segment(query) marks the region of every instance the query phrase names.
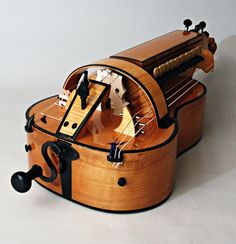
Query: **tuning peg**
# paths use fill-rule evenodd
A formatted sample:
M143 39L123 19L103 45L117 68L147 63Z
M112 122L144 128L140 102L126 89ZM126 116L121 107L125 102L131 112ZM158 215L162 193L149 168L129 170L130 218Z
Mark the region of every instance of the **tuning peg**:
M204 31L203 34L205 34L207 38L209 37L209 33L206 31Z
M188 31L190 26L192 25L192 21L189 19L185 19L183 23L186 28L186 31Z
M194 29L195 32L199 32L200 28L199 24L198 26L197 24Z
M206 28L206 22L202 21L199 23L199 28L203 33L204 28Z

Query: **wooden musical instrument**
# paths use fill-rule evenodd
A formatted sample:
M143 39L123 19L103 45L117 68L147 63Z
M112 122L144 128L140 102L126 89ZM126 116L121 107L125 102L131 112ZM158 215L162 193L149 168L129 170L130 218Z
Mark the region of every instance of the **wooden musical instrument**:
M43 99L30 107L26 112L26 121L27 143L24 147L28 154L29 172L16 172L11 179L12 186L19 192L25 192L29 190L33 179L47 189L69 200L98 209L109 211L136 211L159 205L169 197L173 189L173 182L175 174L176 156L184 152L198 142L202 135L203 121L207 87L192 77L198 69L208 73L214 69L214 54L216 50L216 44L213 38L204 30L206 26L205 22L200 22L194 29L188 30L192 24L190 20L184 20L186 30L177 30L127 50L78 68L69 75L64 84L62 92L58 95Z

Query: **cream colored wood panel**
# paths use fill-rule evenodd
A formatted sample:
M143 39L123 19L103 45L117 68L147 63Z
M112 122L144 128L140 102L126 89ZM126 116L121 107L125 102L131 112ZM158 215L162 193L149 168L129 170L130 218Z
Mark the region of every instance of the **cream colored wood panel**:
M70 111L69 112L64 120L64 122L61 126L60 130L58 131L61 133L69 136L73 136L77 130L84 121L92 108L93 107L99 105L96 103L99 98L106 87L104 85L96 84L90 84L89 90L90 94L87 99L87 106L83 111L81 108L81 101L80 97L75 94L75 98L72 102L73 104L69 107ZM70 123L66 126L66 122Z

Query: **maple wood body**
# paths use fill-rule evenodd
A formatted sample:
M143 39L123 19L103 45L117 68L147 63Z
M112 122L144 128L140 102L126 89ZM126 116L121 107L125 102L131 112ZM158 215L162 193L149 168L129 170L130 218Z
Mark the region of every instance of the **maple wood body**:
M168 197L173 189L174 176L176 160L176 156L196 143L202 137L202 128L204 111L205 95L205 88L202 86L202 94L198 97L191 97L185 102L175 109L175 123L171 126L174 127L170 131L170 136L167 141L151 149L129 153L124 152L124 165L115 169L107 160L108 150L104 151L97 149L87 147L83 145L72 144L72 147L76 149L80 154L80 158L72 162L72 199L86 205L101 209L115 211L130 211L148 208L161 202ZM50 172L41 154L41 145L47 141L56 141L55 137L35 128L33 133L28 133L28 144L32 145L32 151L28 152L29 162L29 168L34 164L42 166L45 175L49 176ZM62 194L60 173L57 178L53 183L47 183L37 178L36 180L47 188L59 194ZM127 183L123 188L117 184L119 177L126 177ZM54 163L58 169L58 159L54 156ZM36 113L33 106L28 114ZM40 102L46 105L47 100Z
M110 144L117 135L112 126L109 111L101 112L95 111L93 115L95 119L101 118L101 125L104 121L102 133L98 134L92 134L89 128L93 126L99 131L100 126L89 120L76 140L68 141L55 134L66 111L61 108L56 108L51 111L51 115L59 117L58 122L47 116L47 124L43 123L40 119L39 112L57 100L55 96L39 102L29 108L26 114L27 119L34 114L36 119L33 128L33 132L27 134L27 140L32 149L28 154L30 168L34 164L40 165L43 169L43 174L49 177L50 171L41 153L41 147L45 142L58 140L67 141L79 154L79 159L72 161L71 176L71 200L93 207L110 211L133 211L148 208L161 203L169 196L173 189L176 161L176 157L199 141L202 135L206 90L204 86L191 78L197 68L208 72L213 69L213 55L207 48L207 37L196 33L178 31L171 33L171 38L165 36L158 40L154 39L148 44L113 56L79 68L71 73L64 84L64 89L72 91L77 85L79 79L84 71L91 68L107 68L122 76L128 94L130 111L133 115L139 110L141 117L150 112L149 118L156 118L144 130L144 135L137 135L123 151L122 165L115 167L107 159L109 152ZM187 52L192 49L199 46L203 49L201 53L205 60L198 65L188 70L174 79L168 84L161 87L157 79L152 76L152 70L161 63L173 58L182 51ZM57 177L53 182L49 183L36 178L39 183L48 189L62 196L62 183L58 159L54 154L49 152L52 160L58 171ZM193 85L177 98L178 90L174 89L176 83L184 86ZM174 122L161 128L161 124L166 117L172 118ZM119 178L125 178L126 184L122 186L118 185ZM161 40L163 44L156 50L157 43ZM175 45L174 37L179 38L179 42ZM110 123L105 122L106 118Z

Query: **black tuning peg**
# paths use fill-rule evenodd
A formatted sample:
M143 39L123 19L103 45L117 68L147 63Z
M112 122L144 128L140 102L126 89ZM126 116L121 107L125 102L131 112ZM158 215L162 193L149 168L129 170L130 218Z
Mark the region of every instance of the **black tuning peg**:
M205 34L207 38L209 37L209 33L206 31L204 31L203 34Z
M204 28L206 28L206 22L202 21L199 23L199 28L203 33Z
M185 19L183 23L186 28L186 31L188 31L190 26L192 25L192 21L189 19Z
M42 176L42 169L41 167L37 165L33 165L31 169L27 172L26 173L21 171L14 173L11 178L11 183L14 189L17 191L21 193L25 193L26 192L30 189L32 184L32 180L40 176Z
M199 32L200 28L199 24L198 26L197 24L194 29L195 32Z

